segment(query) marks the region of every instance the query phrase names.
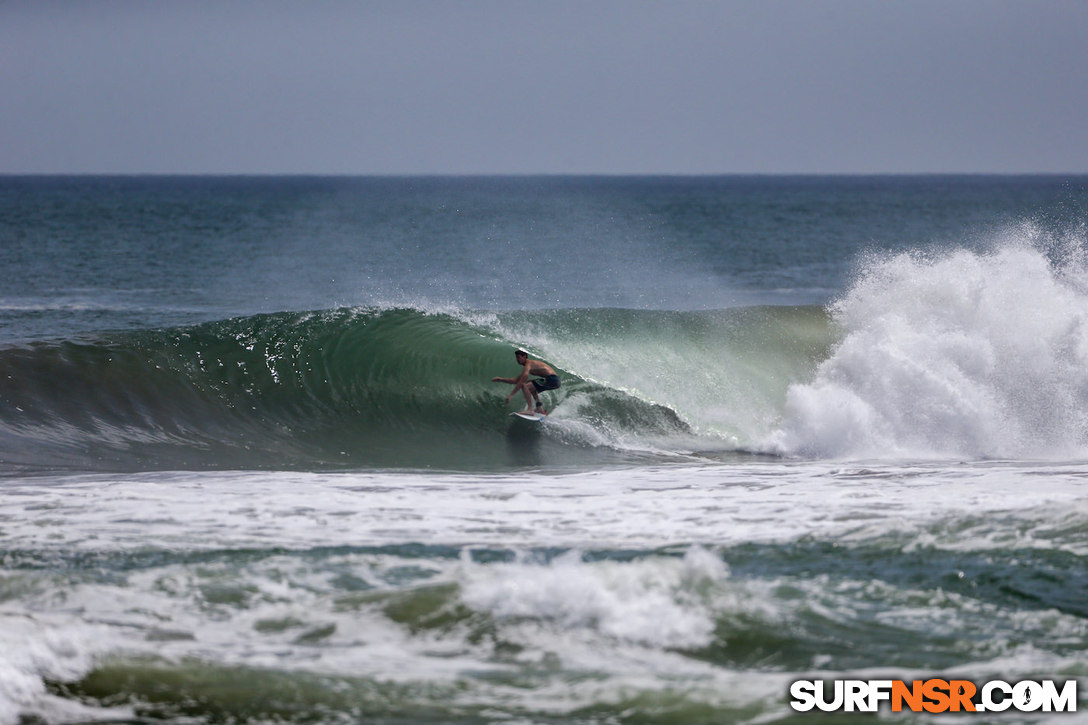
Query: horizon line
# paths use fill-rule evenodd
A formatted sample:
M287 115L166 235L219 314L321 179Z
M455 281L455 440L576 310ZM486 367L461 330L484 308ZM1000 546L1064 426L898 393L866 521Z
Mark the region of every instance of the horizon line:
M120 171L0 171L0 178L27 177L80 177L145 178L150 177L173 178L426 178L715 178L738 177L779 177L802 178L843 177L1064 177L1088 176L1088 171L876 171L780 172L266 172Z

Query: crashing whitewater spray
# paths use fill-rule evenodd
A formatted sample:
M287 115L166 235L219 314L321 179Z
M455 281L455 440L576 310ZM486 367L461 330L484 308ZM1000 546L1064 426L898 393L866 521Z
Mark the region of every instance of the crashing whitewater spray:
M1024 228L1017 243L1006 243L988 252L959 250L941 254L908 253L869 259L851 290L830 309L835 323L841 328L841 340L810 384L796 385L789 390L782 429L772 436L772 446L788 454L864 458L911 457L1075 457L1088 453L1088 270L1078 244L1042 244L1032 229Z

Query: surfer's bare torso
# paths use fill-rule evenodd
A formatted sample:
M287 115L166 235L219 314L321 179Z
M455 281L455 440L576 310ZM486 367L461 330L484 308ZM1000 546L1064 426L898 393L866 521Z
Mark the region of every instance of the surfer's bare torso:
M556 375L554 369L548 364L538 360L527 359L525 367L529 375L545 378L552 375Z

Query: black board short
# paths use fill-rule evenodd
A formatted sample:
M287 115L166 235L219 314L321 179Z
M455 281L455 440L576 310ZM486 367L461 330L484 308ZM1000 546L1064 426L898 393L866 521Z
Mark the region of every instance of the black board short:
M539 392L556 389L560 388L560 381L558 375L549 375L547 377L531 381L535 387L536 391Z

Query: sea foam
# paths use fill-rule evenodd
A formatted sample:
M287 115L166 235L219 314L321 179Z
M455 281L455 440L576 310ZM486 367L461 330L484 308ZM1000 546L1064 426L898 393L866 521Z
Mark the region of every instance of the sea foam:
M697 648L710 645L715 627L714 610L705 593L728 576L728 569L719 557L701 548L692 548L682 559L655 557L635 564L609 561L586 563L578 552L572 551L544 565L533 566L520 563L482 566L467 562L462 597L471 608L490 612L501 619L527 618L558 621L566 629L592 629L609 638L659 647Z

